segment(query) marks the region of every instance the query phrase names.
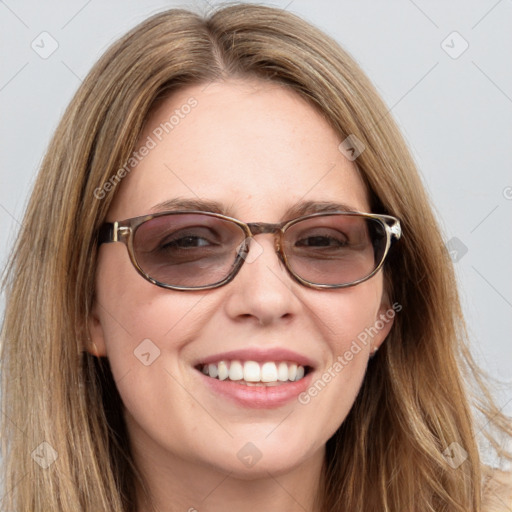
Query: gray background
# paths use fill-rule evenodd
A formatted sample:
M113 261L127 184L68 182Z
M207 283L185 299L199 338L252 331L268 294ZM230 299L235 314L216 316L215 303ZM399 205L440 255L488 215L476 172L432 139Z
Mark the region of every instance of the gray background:
M395 0L385 2L373 1L285 0L267 2L303 16L339 41L355 58L369 75L400 125L412 151L441 222L445 238L454 254L461 295L475 357L492 375L510 383L512 379L512 264L511 212L512 208L512 59L512 0L455 1ZM113 41L147 17L165 8L179 6L205 12L209 6L206 1L180 2L149 0L112 1L84 0L37 2L0 1L1 72L0 77L0 266L3 267L21 221L31 188L47 144L67 104L92 65ZM496 394L500 407L512 414L512 394L509 388ZM59 44L55 52L43 59L39 53L50 50L52 44Z

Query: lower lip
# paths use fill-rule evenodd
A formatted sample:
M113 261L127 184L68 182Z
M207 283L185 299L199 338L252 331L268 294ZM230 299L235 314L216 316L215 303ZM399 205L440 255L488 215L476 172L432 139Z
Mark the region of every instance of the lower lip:
M297 397L307 389L312 379L312 371L298 381L285 383L275 386L248 386L244 384L239 384L235 381L221 380L207 376L201 372L198 372L206 384L210 389L244 407L259 409L266 409L277 408L286 404Z

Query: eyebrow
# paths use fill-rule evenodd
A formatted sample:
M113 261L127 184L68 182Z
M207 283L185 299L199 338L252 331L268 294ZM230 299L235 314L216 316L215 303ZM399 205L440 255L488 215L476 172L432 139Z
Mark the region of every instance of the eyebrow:
M219 202L205 199L200 199L174 198L157 204L151 208L151 213L156 213L164 211L175 211L179 210L190 211L203 211L215 213L231 217L236 218L232 210L228 207ZM313 201L300 201L292 205L285 211L283 220L287 220L315 213L332 212L336 211L351 212L356 212L360 210L352 206L342 203L329 201Z

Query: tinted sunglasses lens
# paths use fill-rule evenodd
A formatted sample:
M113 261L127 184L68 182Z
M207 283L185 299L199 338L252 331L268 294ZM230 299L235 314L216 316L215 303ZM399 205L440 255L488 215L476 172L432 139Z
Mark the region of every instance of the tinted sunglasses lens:
M288 228L285 237L285 251L289 265L292 271L303 279L316 284L340 285L354 283L370 275L381 263L385 253L387 238L385 227L379 220L355 215L326 215L300 221Z
M135 231L133 244L135 258L139 266L148 276L161 283L174 286L199 287L211 285L221 281L229 275L237 259L237 249L246 237L241 227L231 222L217 217L199 214L171 214L157 217L143 223Z

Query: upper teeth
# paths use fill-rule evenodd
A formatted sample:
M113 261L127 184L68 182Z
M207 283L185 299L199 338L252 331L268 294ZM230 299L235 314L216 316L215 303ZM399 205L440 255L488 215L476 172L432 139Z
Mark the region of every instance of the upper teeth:
M254 361L248 361L242 362L237 359L232 361L219 361L218 363L206 364L202 366L202 372L210 377L224 380L229 379L233 381L260 382L276 382L297 381L304 377L305 371L304 367L296 363L280 362L265 362L261 363Z

